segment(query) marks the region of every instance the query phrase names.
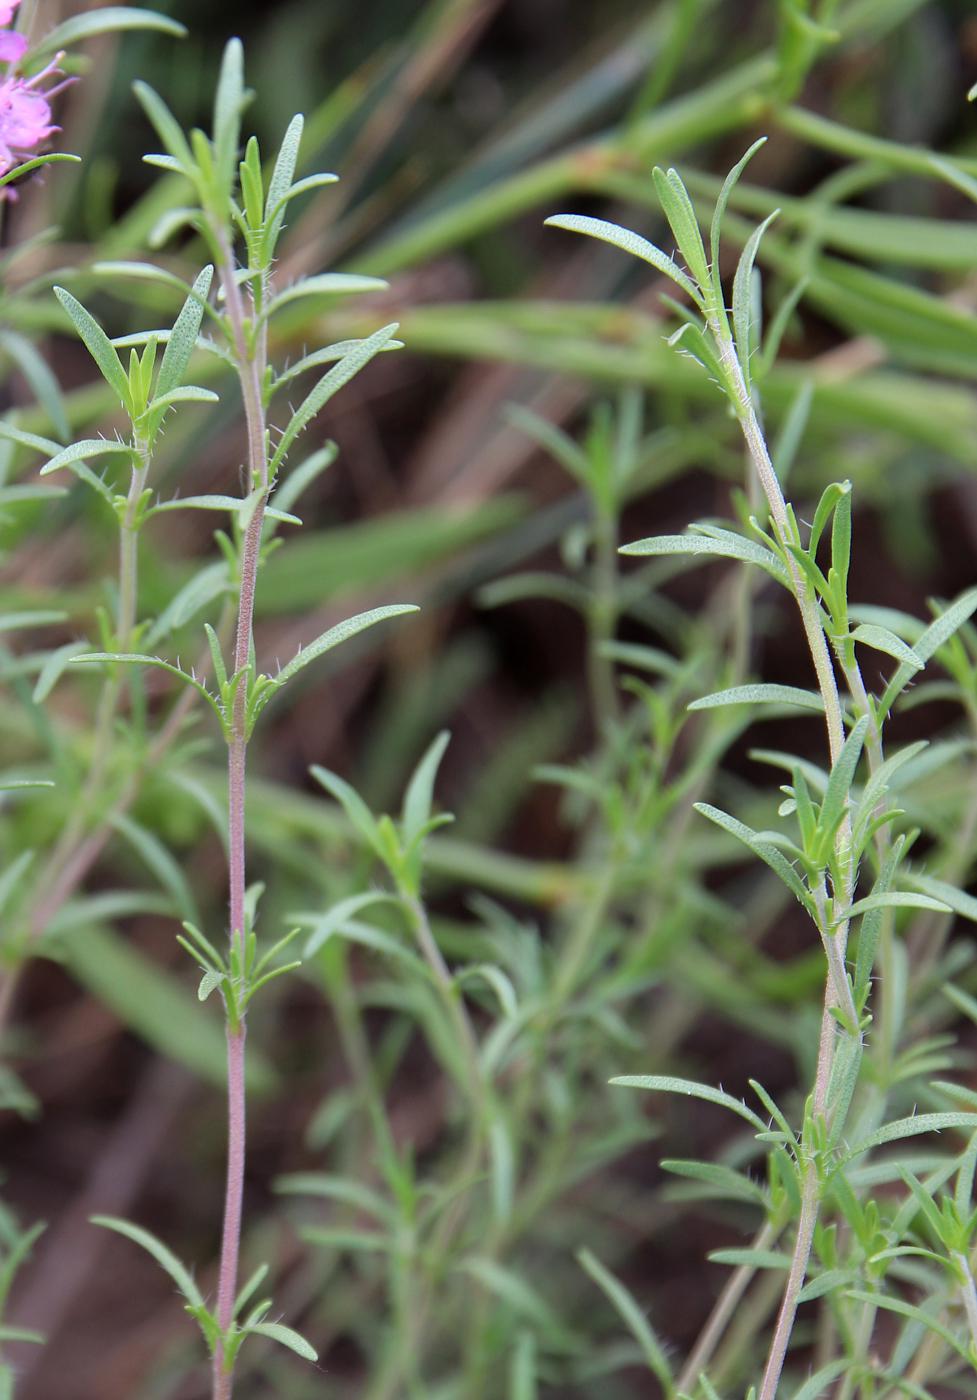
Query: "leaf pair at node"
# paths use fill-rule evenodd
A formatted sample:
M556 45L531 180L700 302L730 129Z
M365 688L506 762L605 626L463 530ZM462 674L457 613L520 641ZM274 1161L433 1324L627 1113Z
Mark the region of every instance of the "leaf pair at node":
M388 814L376 818L353 787L337 775L319 766L312 767L312 774L324 789L340 803L355 832L388 870L399 892L409 899L416 899L420 892L425 840L432 832L454 820L450 813L432 814L434 785L439 767L450 738L448 732L441 732L432 743L418 764L406 790L400 821L396 823Z
M316 1362L317 1354L310 1344L296 1331L279 1323L265 1321L272 1305L271 1299L252 1302L269 1271L266 1264L259 1266L240 1290L234 1303L232 1323L226 1331L220 1327L215 1313L208 1307L190 1271L166 1245L150 1232L123 1219L100 1215L91 1217L92 1223L111 1230L129 1239L147 1251L170 1277L185 1300L185 1309L198 1323L211 1356L221 1347L225 1370L231 1373L243 1342L251 1335L265 1337L294 1352L307 1361ZM242 1318L243 1310L250 1305L250 1311Z

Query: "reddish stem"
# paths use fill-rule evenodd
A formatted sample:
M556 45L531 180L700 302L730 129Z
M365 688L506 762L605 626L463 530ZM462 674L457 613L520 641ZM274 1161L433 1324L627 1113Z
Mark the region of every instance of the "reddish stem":
M246 849L245 814L247 745L247 677L242 674L248 665L252 641L254 603L265 507L269 483L260 369L264 359L263 332L255 345L249 343L244 306L235 277L232 251L224 236L220 238L223 255L220 269L247 422L249 450L249 490L260 489L262 494L246 528L241 554L238 615L233 658L234 674L238 677L228 742L228 859L230 944L243 969L245 947ZM228 1120L227 1172L217 1300L217 1321L223 1336L233 1326L241 1232L246 1145L245 1028L243 1007L227 1008ZM213 1400L233 1400L233 1360L228 1364L223 1343L218 1341L213 1356Z

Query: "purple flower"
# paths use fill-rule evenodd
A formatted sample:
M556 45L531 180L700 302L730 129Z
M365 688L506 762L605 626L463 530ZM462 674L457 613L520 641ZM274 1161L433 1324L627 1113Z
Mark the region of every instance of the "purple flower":
M0 32L0 61L8 63L15 63L22 57L27 47L27 37L19 32L6 30Z
M5 174L22 160L31 156L36 150L57 128L52 122L50 99L66 85L59 82L45 88L46 79L61 76L57 67L63 55L59 53L51 64L30 78L19 77L13 69L27 50L27 37L15 31L0 29L0 63L7 64L7 75L0 83L0 175ZM0 0L0 25L9 24L21 0ZM3 190L0 198L8 197L8 190Z
M14 31L0 32L0 61L7 63L17 63L27 49L27 39L25 35ZM0 0L0 25L4 26L10 23L21 0Z
M38 89L38 85L55 71L55 63L30 80L10 76L0 84L0 173L4 173L29 154L58 128L52 124L48 94Z

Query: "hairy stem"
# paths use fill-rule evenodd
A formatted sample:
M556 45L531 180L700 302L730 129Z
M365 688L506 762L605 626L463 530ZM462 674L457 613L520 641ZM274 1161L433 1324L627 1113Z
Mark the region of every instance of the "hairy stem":
M232 953L243 963L246 935L246 844L245 811L247 754L247 673L252 647L254 605L263 523L269 487L265 416L261 385L265 348L264 329L249 337L247 316L235 273L233 253L225 231L215 234L221 251L219 271L224 291L231 344L234 351L247 424L249 477L245 493L260 492L246 529L241 551L238 612L233 659L233 673L239 678L234 695L228 747L228 843L229 935ZM227 1170L217 1298L217 1320L223 1337L233 1326L240 1246L246 1149L245 1024L243 1011L226 1006L228 1125ZM213 1400L231 1400L233 1389L233 1362L226 1363L224 1341L218 1341L213 1358Z
M789 1271L760 1389L759 1400L775 1400L811 1252L820 1206L820 1182L815 1161L805 1164L797 1231ZM729 334L714 314L710 324L728 380L746 446L766 497L774 526L783 546L794 542L784 495L772 464L758 416ZM836 763L844 743L844 720L836 675L815 592L788 550L784 549L792 584L825 710L828 743L832 766ZM829 963L812 1109L816 1119L825 1117L836 1036L832 1006L842 1004L850 1017L853 1009L844 973L848 931L847 923L841 924L825 943ZM841 824L836 841L838 865L843 874L844 888L835 892L844 909L851 903L853 873L850 852L851 829L847 818ZM842 982L848 996L841 994Z

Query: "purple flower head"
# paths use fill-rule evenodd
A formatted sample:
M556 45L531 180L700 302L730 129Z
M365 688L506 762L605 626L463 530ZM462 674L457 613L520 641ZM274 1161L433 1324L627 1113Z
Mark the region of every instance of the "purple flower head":
M27 47L27 37L17 31L0 31L0 61L8 63L16 63L23 55Z
M25 35L14 31L0 32L0 61L7 63L14 63L18 62L27 49L27 39ZM21 0L0 0L0 25L6 25L10 23Z
M63 54L58 54L51 64L29 79L11 75L0 83L0 174L5 173L22 161L35 153L37 147L59 128L52 121L50 99L66 85L63 81L45 89L43 85L46 79L60 76L58 64Z

